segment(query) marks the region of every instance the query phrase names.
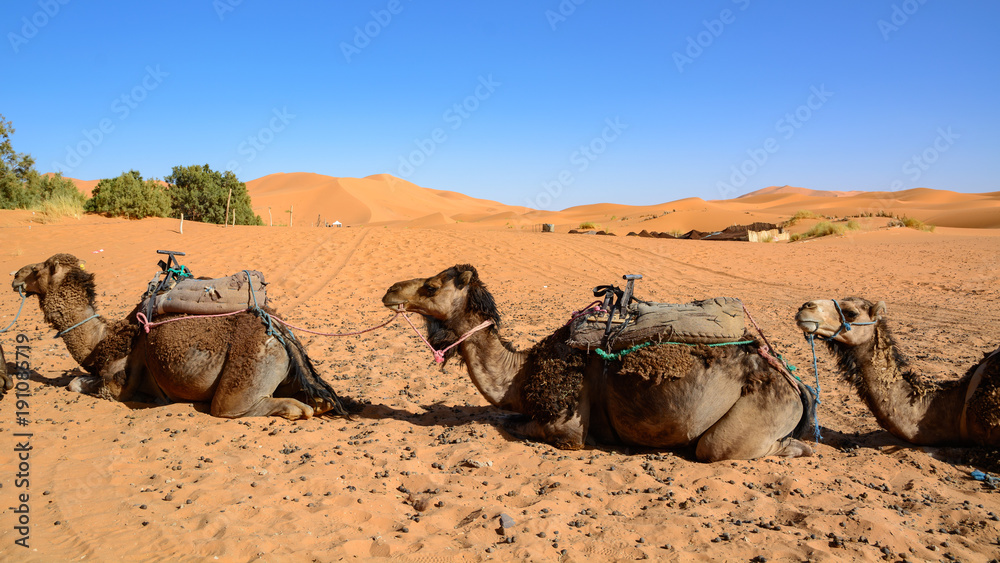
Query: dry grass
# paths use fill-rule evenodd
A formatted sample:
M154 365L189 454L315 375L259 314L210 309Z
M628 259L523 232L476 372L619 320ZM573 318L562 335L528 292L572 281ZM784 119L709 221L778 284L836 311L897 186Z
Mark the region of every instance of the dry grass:
M908 217L904 215L900 220L905 227L927 232L934 232L936 226L927 224L917 219Z
M58 194L44 202L36 209L37 213L36 216L41 223L53 223L67 217L72 217L79 220L84 214L83 204L71 196L67 195Z

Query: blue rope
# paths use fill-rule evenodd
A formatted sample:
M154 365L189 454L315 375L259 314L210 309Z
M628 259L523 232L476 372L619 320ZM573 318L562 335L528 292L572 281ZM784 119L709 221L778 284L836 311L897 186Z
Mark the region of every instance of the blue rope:
M252 312L261 318L266 327L267 335L276 336L284 347L286 344L284 339L278 330L276 330L271 316L259 306L253 286L253 281L249 270L243 270L247 278L254 305L250 308Z
M814 337L813 333L806 336L811 348L813 367L816 385L812 390L813 390L815 396L814 403L818 409L818 405L821 404L820 395L820 384L819 380L817 358L815 350ZM814 434L816 443L819 443L822 438L819 427L818 416L816 416Z
M875 321L860 323L852 323L848 322L838 301L834 299L833 302L838 312L841 323L837 330L830 337L825 337L812 333L806 334L806 338L810 344L812 355L813 368L816 384L813 390L815 394L815 406L821 404L820 395L820 386L818 370L818 366L814 340L816 337L828 341L833 339L842 332L848 332L852 330L852 326L862 326L875 325L879 321ZM815 432L816 442L818 443L821 438L817 415L816 419Z
M61 338L67 333L78 327L95 318L100 317L96 312L95 314L82 321L81 321L70 327L64 330L57 332L55 336L57 338Z
M18 291L22 298L22 299L17 312L12 322L6 327L2 330L0 330L0 334L6 332L14 326L19 317L25 301L27 296L23 291L23 288L19 287Z

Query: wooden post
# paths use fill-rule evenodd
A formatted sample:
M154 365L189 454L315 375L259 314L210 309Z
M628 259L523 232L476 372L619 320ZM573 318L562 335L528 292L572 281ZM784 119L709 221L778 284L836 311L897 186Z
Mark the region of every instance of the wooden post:
M229 213L230 203L232 190L230 187L229 192L227 199L226 213L223 226L225 227L228 222L229 217Z
M292 227L293 225L293 205L290 205L289 213L290 215L290 220L289 227Z
M268 209L269 217L269 226L272 226L273 228L273 219L271 211L271 207L269 205Z
M185 214L181 213L180 222L180 234L183 234L183 225L184 215Z
M236 213L234 208L232 211L232 226L235 226L235 217Z

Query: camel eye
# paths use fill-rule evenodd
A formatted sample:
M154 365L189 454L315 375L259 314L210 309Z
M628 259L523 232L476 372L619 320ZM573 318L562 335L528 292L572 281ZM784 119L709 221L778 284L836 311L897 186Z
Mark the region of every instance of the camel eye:
M422 289L423 289L425 293L429 296L433 296L436 292L438 288L427 284L425 284Z
M854 310L848 309L844 310L844 314L847 319L849 320L853 320L857 318L858 316L858 312Z

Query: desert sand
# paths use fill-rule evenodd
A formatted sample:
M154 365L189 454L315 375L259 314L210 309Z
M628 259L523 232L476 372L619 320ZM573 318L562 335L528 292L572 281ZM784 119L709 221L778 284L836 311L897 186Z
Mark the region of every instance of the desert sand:
M10 392L0 400L0 560L9 561L372 561L601 561L647 559L666 561L986 561L1000 557L1000 493L969 476L974 469L995 470L968 462L971 449L915 447L883 431L851 388L840 379L825 348L817 350L822 393L818 411L823 437L814 457L697 463L690 452L599 446L571 452L519 439L502 428L507 414L488 405L456 362L440 369L403 320L361 336L334 338L299 333L320 372L339 394L360 404L353 418L323 417L308 420L212 418L204 405L119 403L67 391L66 384L80 372L30 297L15 327L0 336L9 361L15 361L15 339L27 339L30 395L19 408ZM249 182L255 206L266 222L269 205L277 226L223 228L169 219L124 220L90 216L44 224L27 211L0 211L0 271L10 272L59 252L74 253L97 275L99 311L116 319L132 307L156 270L157 248L185 251L184 263L197 275L224 276L248 267L266 273L270 300L286 320L319 331L352 331L382 323L392 316L379 300L393 281L428 276L456 263L474 263L504 313L501 334L522 349L558 328L591 300L590 288L641 272L637 296L667 303L730 295L743 300L769 338L808 382L813 383L809 348L792 319L799 305L811 299L857 295L886 302L900 346L918 368L939 378L955 378L1000 343L1000 193L970 194L931 190L828 194L777 188L729 201L684 200L640 208L606 203L554 212L535 211L420 187L391 177L340 179L310 174L282 174ZM802 208L833 217L885 211L937 224L935 233L885 227L885 217L861 218L862 229L844 235L791 243L716 242L625 237L628 231L719 230L731 224L784 220ZM0 293L0 329L12 321L21 299L9 289ZM566 235L566 231L590 221L620 236ZM15 543L22 504L28 514L28 549ZM19 467L14 448L30 432L27 467ZM514 521L505 535L498 531L503 513ZM539 223L554 223L557 233L536 232ZM315 228L317 217L345 228ZM27 486L16 486L18 472L27 473ZM294 227L287 226L289 206L295 206ZM22 409L29 424L15 424Z

